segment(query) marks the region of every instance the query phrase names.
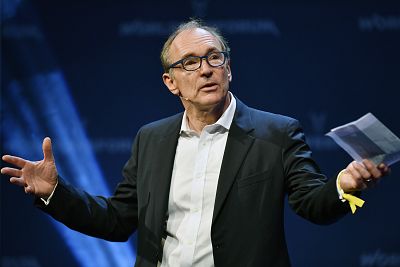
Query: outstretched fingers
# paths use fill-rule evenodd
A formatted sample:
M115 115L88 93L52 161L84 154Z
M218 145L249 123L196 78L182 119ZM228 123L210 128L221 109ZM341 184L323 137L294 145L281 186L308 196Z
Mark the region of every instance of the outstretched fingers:
M9 180L12 184L23 187L27 187L26 181L25 180L22 176L23 173L22 170L14 168L9 167L5 167L1 169L1 174L7 175L12 177ZM26 188L25 190L25 192L27 192Z
M11 164L16 166L20 168L23 168L26 164L28 161L22 158L14 156L9 155L5 155L2 157L3 161L4 161Z
M10 180L11 183L15 185L23 187L27 187L27 185L24 179L19 177L11 177Z
M42 146L44 157L44 161L54 161L54 158L52 150L52 146L51 139L49 137L45 137L47 138L44 138Z
M22 175L22 170L8 167L5 167L1 169L1 174L2 174L15 177L21 177Z

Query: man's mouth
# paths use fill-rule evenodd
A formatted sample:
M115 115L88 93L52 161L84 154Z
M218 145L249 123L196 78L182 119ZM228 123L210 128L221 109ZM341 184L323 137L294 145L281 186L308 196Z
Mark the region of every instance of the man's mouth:
M204 84L203 86L201 86L200 90L205 91L211 91L216 89L218 85L217 83L208 83Z

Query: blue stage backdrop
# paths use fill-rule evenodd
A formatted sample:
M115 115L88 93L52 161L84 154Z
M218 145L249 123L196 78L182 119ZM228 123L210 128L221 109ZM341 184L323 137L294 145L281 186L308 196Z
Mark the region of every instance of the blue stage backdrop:
M59 173L72 183L94 194L109 195L121 177L121 169L129 156L131 143L140 126L183 110L179 100L168 92L161 79L162 69L159 60L160 49L169 32L180 22L194 16L220 28L230 42L233 74L232 92L250 106L295 117L302 122L309 142L324 173L332 178L352 160L324 134L332 128L371 112L399 136L400 66L400 5L398 1L291 2L194 0L188 1L51 1L3 0L2 7L1 154L10 153L36 160L42 159L41 142L46 135L52 137ZM356 215L348 215L338 223L328 226L317 226L298 217L288 207L285 212L287 242L293 266L301 267L318 266L331 267L335 266L388 267L400 266L400 219L399 208L400 168L394 164L391 176L384 179L378 187L363 194L366 204ZM23 190L8 183L7 177L1 178L1 267L76 267L105 266L122 267L133 266L135 258L135 235L127 243L112 243L75 233L33 207L31 197L24 194Z

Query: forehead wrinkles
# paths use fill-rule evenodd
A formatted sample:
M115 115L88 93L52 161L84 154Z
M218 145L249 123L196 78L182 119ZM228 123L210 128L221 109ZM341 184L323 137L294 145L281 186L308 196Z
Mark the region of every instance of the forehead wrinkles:
M180 59L184 55L201 53L201 55L208 50L214 48L221 50L222 49L219 40L213 35L207 31L202 29L190 29L192 30L187 30L180 33L171 44L170 57L172 61Z

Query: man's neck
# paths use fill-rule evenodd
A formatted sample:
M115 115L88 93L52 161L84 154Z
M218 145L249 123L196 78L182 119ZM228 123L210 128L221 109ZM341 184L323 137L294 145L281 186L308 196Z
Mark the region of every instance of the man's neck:
M223 101L217 105L209 109L201 110L193 106L187 107L186 110L187 120L189 128L199 134L200 134L205 126L210 125L218 121L218 120L229 106L231 100L230 98L230 94L228 93Z

